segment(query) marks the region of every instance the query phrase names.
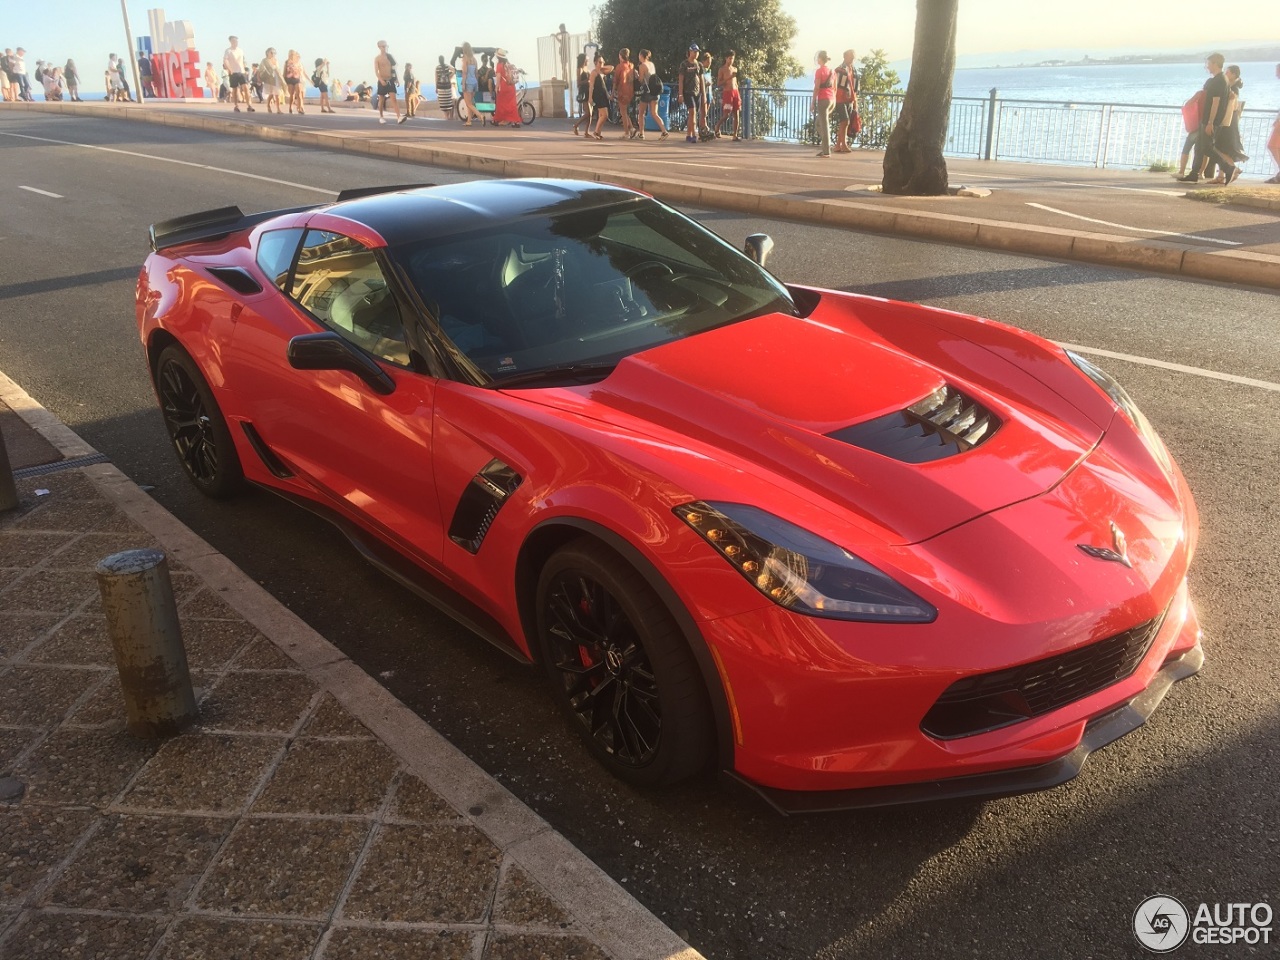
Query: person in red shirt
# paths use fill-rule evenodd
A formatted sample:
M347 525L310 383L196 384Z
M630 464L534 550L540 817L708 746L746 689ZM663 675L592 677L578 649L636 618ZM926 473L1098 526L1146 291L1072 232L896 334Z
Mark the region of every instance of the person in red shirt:
M835 152L850 153L850 132L855 137L860 129L857 100L858 78L854 65L855 51L851 49L844 51L842 63L834 69L835 85L835 116L838 125Z

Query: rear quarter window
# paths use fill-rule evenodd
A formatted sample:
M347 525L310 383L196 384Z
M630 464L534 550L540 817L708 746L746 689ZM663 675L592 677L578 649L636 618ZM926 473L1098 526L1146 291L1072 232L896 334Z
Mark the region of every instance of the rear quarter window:
M301 228L265 232L259 239L256 259L259 267L270 281L281 291L285 290L290 267L303 232Z

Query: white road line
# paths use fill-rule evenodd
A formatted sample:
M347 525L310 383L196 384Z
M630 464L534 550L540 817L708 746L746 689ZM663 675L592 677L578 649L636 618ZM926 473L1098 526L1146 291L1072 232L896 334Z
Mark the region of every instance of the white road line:
M1266 381L1213 371L1200 368L1100 349L1064 343L1059 343L1063 348L1077 353L1094 355L1211 379L1254 387L1280 393L1280 383Z
M1088 222L1130 231L1191 239L1228 246L1241 246L1240 242L1225 240L1197 235L1157 229L1136 227L1084 216L1037 203L1027 202L1027 206Z
M644 155L640 160L641 164L656 163L701 167L724 170L735 170L740 168L732 166L682 161L668 160ZM603 155L593 154L583 154L582 157L586 158L609 159L616 159L618 155L612 154Z
M319 188L290 181L253 174L242 171L217 167L209 165L113 148L21 134L0 132L0 136L6 136L51 143L75 146L93 150L150 160L169 163L288 186L298 189L336 197L338 191Z
M60 199L65 197L59 194L28 186L19 185L19 189L25 190L37 194L52 198Z

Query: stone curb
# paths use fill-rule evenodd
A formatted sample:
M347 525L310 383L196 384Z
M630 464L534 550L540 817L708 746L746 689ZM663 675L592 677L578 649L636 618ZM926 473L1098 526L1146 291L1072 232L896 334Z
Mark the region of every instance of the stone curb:
M82 104L35 103L23 105L25 109L106 118L120 118L361 154L500 177L573 177L615 183L646 192L666 202L696 205L798 221L998 250L1185 276L1192 278L1280 289L1280 257L1243 251L1216 250L1168 241L1084 232L833 200L811 201L750 189L691 183L663 178L605 174L592 167L472 155L458 149L380 141L373 137L356 137L258 125L226 119L157 112L138 105L123 106L105 113L101 108Z
M79 468L119 510L154 536L172 558L184 564L208 589L232 607L386 745L416 775L509 856L565 909L615 960L702 960L700 955L558 832L309 626L151 498L113 464L103 463ZM68 459L97 452L0 371L0 399Z

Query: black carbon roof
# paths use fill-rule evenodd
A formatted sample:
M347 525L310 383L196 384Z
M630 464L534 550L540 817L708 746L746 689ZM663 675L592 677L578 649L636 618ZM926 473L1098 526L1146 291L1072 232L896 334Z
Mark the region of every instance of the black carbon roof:
M639 194L625 188L588 181L541 179L513 179L509 180L481 180L380 194L334 204L325 211L365 224L375 230L391 245L457 233L505 222L541 216L552 216L638 198Z

